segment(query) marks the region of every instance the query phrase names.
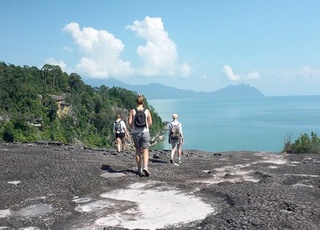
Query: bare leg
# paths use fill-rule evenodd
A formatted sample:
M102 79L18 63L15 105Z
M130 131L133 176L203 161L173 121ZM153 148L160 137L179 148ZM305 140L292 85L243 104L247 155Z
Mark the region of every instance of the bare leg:
M149 177L150 175L150 173L148 169L149 152L148 148L144 148L146 149L142 149L143 155L143 171L146 177Z
M117 144L117 151L120 152L121 150L121 139L120 138L116 138Z
M181 158L182 151L181 150L181 144L177 144L178 152L178 157Z
M136 148L136 156L135 156L138 169L138 173L142 172L141 171L141 148Z
M176 145L173 141L172 144L171 157L172 162L170 163L174 163L174 157L176 150Z
M177 145L178 152L177 150L178 154L178 162L180 165L181 161L181 157L182 153L181 149L181 145L179 142Z
M144 149L142 150L143 154L143 167L144 169L148 169L148 165L149 155L149 150L148 149Z
M121 139L122 149L123 153L126 149L126 138L125 137Z

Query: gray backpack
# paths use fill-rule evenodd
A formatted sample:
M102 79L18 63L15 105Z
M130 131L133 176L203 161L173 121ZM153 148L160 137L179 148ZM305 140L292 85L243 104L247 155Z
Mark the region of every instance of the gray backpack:
M176 124L178 125L172 125L174 124L170 123L170 138L171 140L175 140L177 141L181 139L180 123Z
M115 129L116 133L121 133L121 121L117 122L115 122Z

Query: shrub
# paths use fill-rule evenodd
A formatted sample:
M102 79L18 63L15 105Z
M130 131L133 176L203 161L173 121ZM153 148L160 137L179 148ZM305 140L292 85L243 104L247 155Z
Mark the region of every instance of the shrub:
M294 141L294 143L291 143L291 137L286 139L284 146L283 152L291 153L296 154L315 153L320 154L320 139L315 132L311 132L311 136L310 137L307 133L301 134L299 138Z
M6 123L4 127L3 137L2 137L4 141L9 142L14 142L15 138L14 137L14 125L10 121Z

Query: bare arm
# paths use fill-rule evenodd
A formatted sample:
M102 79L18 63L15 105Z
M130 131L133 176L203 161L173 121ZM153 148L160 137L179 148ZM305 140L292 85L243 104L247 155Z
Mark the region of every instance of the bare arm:
M133 108L130 112L128 121L129 125L129 126L132 130L133 126L133 121L134 113L133 115L134 112Z
M184 137L182 129L182 125L180 122L180 126L181 138L181 143L183 146L184 142Z
M147 118L148 126L149 128L152 124L152 119L150 111L148 109L148 117Z

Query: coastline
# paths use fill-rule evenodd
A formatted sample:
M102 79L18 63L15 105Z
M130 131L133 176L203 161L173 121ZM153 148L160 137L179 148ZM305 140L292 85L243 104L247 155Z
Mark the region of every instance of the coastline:
M136 173L134 154L129 151L114 156L111 150L98 151L87 149L80 149L69 146L30 144L0 144L1 161L0 206L0 227L11 229L31 227L39 229L133 229L146 223L146 229L291 229L318 229L320 225L319 219L320 213L320 155L308 154L299 155L277 154L266 152L248 151L206 152L194 150L184 150L182 164L177 167L170 164L167 150L150 151L150 177L139 177ZM174 219L170 225L162 226L161 221L151 222L146 213L139 217L134 212L128 216L128 210L139 208L140 203L116 199L132 186L145 194L155 191L153 198L148 204L151 210L157 210L151 217L155 218L161 205L161 192L174 191L173 195L177 197L182 194L193 195L189 200L198 199L211 207L212 211L204 217L188 222L176 223ZM107 198L104 194L114 194L115 198ZM185 202L175 206L178 210ZM180 213L187 211L184 205ZM166 213L161 217L165 220Z

